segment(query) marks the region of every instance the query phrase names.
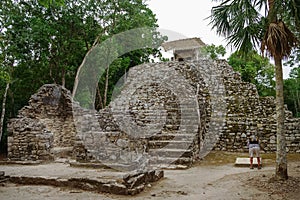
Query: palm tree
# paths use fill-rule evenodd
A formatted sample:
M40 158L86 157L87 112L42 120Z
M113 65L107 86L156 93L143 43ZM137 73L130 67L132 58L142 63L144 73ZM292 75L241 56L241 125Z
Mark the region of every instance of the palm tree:
M276 104L277 126L277 141L276 164L275 178L279 180L284 180L288 179L287 168L286 149L284 119L284 109L283 86L282 60L289 56L293 47L297 46L297 40L293 32L286 26L284 21L288 15L289 23L299 27L300 15L300 0L287 0L283 1L277 0L214 0L221 3L217 6L213 7L211 11L210 22L214 30L215 28L218 34L224 36L227 40L229 44L235 47L246 55L250 51L260 46L263 54L265 51L274 59L275 65L276 87Z

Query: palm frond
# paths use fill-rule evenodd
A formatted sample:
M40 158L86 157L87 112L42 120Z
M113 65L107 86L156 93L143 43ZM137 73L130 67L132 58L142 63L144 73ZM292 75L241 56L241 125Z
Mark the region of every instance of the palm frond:
M287 58L290 54L293 47L296 47L298 42L296 37L295 36L288 28L284 23L283 21L277 21L279 22L274 22L270 23L268 29L262 42L262 46L261 47L263 53L266 49L271 56L278 56L282 59L283 58Z
M254 0L253 5L255 5L255 7L256 7L260 10L262 10L267 4L267 0Z
M227 37L231 32L230 21L229 23L228 11L230 7L226 5L222 5L214 7L213 6L211 13L212 13L210 17L211 18L211 22L208 24L212 25L212 29L216 29L217 30L217 34Z
M233 46L242 51L246 52L252 50L256 46L259 41L261 41L264 35L263 30L265 30L263 27L262 20L263 16L261 15L259 11L261 7L266 0L225 0L218 6L212 8L211 13L210 20L210 25L212 25L212 29L216 29L217 33L222 36L226 37L228 44Z

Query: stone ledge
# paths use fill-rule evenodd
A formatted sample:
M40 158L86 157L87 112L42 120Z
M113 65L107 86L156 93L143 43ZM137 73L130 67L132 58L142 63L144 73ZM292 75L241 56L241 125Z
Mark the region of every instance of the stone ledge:
M50 161L44 161L40 160L34 161L30 160L24 161L18 161L10 160L6 160L4 161L0 161L0 165L15 165L13 164L18 165L37 165L47 163Z
M122 195L135 195L143 191L145 187L148 183L155 182L161 179L164 175L163 171L154 170L148 172L140 173L132 175L125 176L122 180L103 180L99 179L95 180L87 178L72 178L66 179L47 177L39 177L17 176L12 176L8 177L8 180L13 183L19 184L30 185L49 185L59 187L65 187L76 188L88 191L107 193Z
M25 166L17 165L2 165L3 169L8 176L1 176L1 180L8 179L6 181L18 184L31 185L49 185L58 187L75 188L88 191L124 195L134 195L140 193L150 183L157 182L164 176L164 172L161 170L148 170L127 172L103 169L87 169L70 167L70 164L56 163L49 163L49 164Z
M243 167L241 166L248 167L250 164L250 158L244 158L238 157L237 159L236 157L235 166L239 166ZM257 158L253 158L253 164L254 166L258 164L257 162ZM260 158L261 160L261 166L262 164L262 158Z

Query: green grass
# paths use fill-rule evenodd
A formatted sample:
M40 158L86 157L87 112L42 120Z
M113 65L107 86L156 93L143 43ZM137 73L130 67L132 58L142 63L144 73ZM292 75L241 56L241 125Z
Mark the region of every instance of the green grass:
M214 165L216 166L228 164L234 164L237 157L247 157L250 155L247 153L227 152L221 151L212 151L205 157L201 160L196 162L194 165L204 165L202 166L209 165ZM261 153L262 161L263 165L266 166L271 166L275 164L276 158L276 153ZM291 161L300 161L300 153L289 153L288 152L287 157L288 162Z

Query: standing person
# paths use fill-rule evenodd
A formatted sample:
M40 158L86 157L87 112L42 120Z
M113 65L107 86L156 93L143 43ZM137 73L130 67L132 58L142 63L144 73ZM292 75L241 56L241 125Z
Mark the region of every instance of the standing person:
M259 169L261 169L260 160L260 149L259 140L257 136L253 135L251 135L249 141L248 139L248 144L250 160L250 169L253 169L253 156L255 152L257 160L258 168Z

